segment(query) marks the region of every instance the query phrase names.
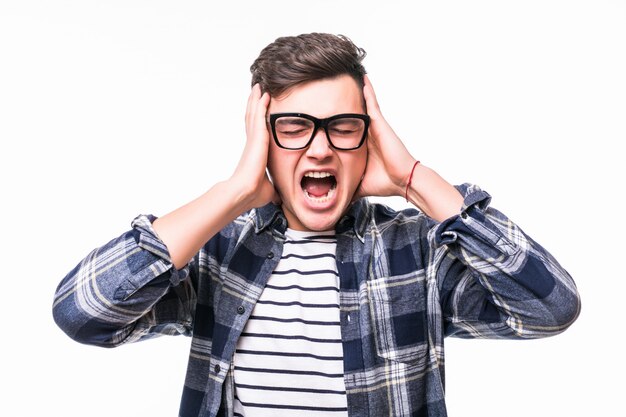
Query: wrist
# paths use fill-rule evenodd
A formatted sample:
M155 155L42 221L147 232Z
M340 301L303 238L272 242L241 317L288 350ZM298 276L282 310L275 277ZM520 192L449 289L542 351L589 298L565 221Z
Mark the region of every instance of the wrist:
M420 160L416 160L413 164L407 179L404 192L404 196L406 201L409 202L409 197L408 195L409 191L412 181L416 167L420 164Z
M256 187L251 186L251 182L234 176L218 184L220 192L223 193L224 199L229 201L232 205L232 209L241 213L248 211L256 207L254 202L255 198L255 193Z
M463 202L463 197L455 188L433 170L419 163L414 170L413 177L407 193L408 200L428 216L438 221L442 221L460 212Z

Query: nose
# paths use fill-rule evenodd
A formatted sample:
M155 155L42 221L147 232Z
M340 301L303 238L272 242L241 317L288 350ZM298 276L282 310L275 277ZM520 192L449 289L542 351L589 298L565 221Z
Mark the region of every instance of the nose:
M306 152L307 156L312 158L319 159L326 159L332 155L332 150L324 129L320 127L315 134L313 139Z

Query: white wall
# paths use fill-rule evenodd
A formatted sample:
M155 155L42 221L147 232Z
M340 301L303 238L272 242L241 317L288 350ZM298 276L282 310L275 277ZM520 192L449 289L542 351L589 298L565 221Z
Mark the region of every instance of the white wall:
M528 342L447 340L447 396L450 416L558 416L623 415L621 382L625 368L620 316L624 287L623 153L617 150L626 138L626 4L622 1L450 1L422 4L356 1L275 2L10 0L0 3L0 140L2 295L1 416L173 416L177 413L190 339L165 338L111 350L82 346L68 339L51 321L51 299L58 282L87 252L127 229L136 213L164 214L202 193L207 187L231 174L245 141L243 119L249 88L249 67L261 48L279 36L318 31L346 34L369 53L365 62L385 115L416 157L454 183L475 182L493 195L493 205L511 217L556 256L577 281L583 302L582 316L566 333L554 338ZM390 199L390 205L403 206L402 199Z

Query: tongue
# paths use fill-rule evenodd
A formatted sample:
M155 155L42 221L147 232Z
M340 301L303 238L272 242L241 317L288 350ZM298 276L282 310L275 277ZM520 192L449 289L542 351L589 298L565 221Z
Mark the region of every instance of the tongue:
M333 185L334 181L332 177L318 178L304 177L302 181L302 186L304 190L306 190L309 195L316 197L320 197L325 195L329 192Z

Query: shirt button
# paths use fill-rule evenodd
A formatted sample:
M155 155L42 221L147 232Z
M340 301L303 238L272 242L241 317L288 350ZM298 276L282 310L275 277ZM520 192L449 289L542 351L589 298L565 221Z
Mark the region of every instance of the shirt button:
M466 212L462 212L461 215L462 218L465 219L466 219L468 215L467 214Z
M221 367L219 365L215 365L214 369L215 373L219 374L219 371L220 373Z
M269 252L267 255L267 256L268 259L272 259L274 257L274 253L273 252Z
M245 312L245 308L243 306L239 306L237 309L237 313L241 315L242 314Z

